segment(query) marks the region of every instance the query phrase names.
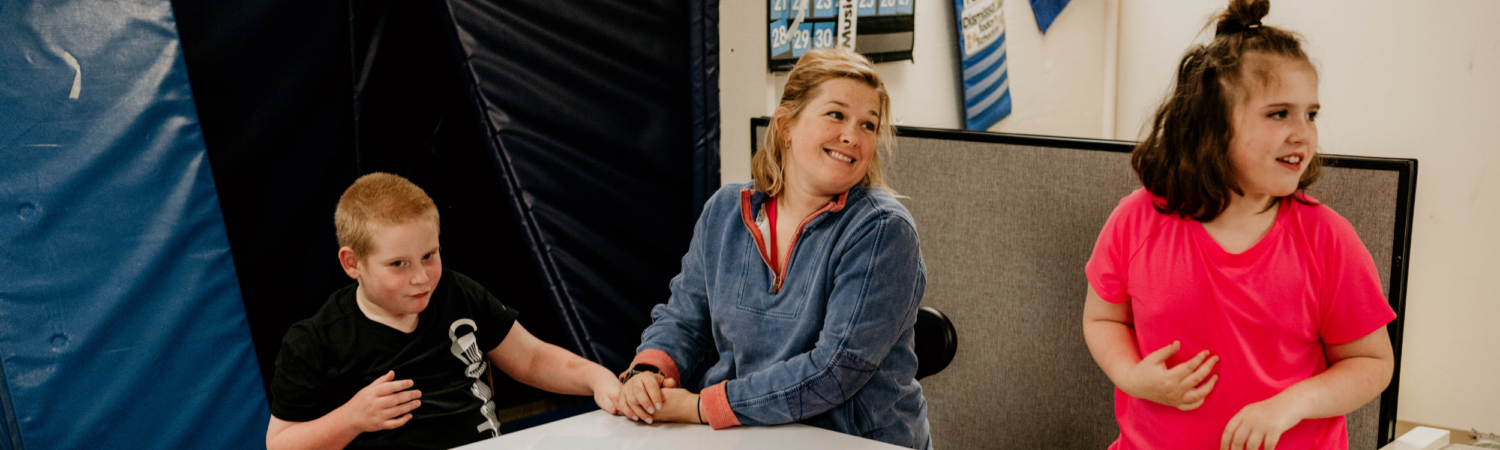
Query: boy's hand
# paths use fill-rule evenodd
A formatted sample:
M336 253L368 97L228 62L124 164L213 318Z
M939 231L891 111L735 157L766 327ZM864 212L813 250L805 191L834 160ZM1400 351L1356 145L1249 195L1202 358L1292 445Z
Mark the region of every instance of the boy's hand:
M675 380L667 379L662 375L654 373L646 372L637 374L626 380L620 389L617 405L619 412L634 420L643 420L649 423L654 423L654 414L662 407L665 400L660 388L676 388Z
M1184 411L1196 409L1202 404L1216 383L1218 376L1209 377L1210 372L1218 360L1218 356L1209 357L1209 352L1204 350L1192 359L1171 368L1166 368L1166 360L1181 348L1180 342L1174 342L1150 354L1129 370L1125 378L1129 381L1120 385L1121 389L1131 396L1178 408Z
M1294 405L1290 404L1294 399L1279 395L1269 399L1248 405L1238 412L1228 423L1221 439L1221 450L1240 449L1257 450L1263 448L1267 450L1274 450L1282 433L1298 424L1302 418Z
M616 379L605 372L606 377L602 381L596 382L592 389L593 396L596 403L601 409L613 415L619 415L618 402L621 384Z
M351 426L361 432L371 432L387 429L392 429L405 425L411 418L410 411L420 406L420 390L407 390L415 384L411 379L394 381L394 371L390 371L359 391L352 399L340 408L344 410L344 415Z

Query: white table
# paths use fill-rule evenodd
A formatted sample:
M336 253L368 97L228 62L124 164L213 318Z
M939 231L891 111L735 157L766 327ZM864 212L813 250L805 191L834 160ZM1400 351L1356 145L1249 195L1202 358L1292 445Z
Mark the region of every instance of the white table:
M737 427L716 431L707 426L670 423L650 425L600 411L587 413L458 448L464 450L743 450L759 449L782 450L846 449L851 450L897 450L903 447L799 424L792 424L768 427Z

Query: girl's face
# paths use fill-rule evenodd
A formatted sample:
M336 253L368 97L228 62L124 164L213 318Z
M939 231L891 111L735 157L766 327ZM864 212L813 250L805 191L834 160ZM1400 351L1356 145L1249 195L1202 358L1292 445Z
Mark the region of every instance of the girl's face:
M851 79L839 78L823 82L819 87L817 95L807 104L798 118L794 119L787 134L791 144L789 154L785 156L785 174L787 187L819 196L835 196L848 191L866 176L869 165L875 156L880 104L878 92L869 86Z
M1318 135L1315 118L1319 110L1317 76L1305 62L1261 56L1263 62L1271 65L1268 82L1251 88L1248 97L1236 105L1233 117L1233 137L1229 150L1229 157L1244 195L1280 197L1293 194L1304 172L1318 149Z

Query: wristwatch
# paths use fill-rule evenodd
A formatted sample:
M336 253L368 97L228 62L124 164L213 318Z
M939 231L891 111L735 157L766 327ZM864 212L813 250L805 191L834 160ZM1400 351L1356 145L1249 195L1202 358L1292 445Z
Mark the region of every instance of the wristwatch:
M650 373L661 374L661 370L654 366L646 364L636 364L627 371L622 381L622 383L629 380L632 377L641 373Z

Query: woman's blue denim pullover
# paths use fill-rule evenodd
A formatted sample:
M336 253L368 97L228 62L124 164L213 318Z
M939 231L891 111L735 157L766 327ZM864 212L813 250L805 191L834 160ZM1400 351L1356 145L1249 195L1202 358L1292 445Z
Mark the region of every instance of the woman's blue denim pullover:
M680 273L671 282L669 302L655 306L634 362L658 366L668 378L704 374L681 385L701 389L708 422L716 429L739 425L769 425L796 422L922 450L931 446L926 403L915 375L918 365L914 351L913 328L925 285L925 268L911 214L884 189L853 188L807 220L793 244L783 280L778 283L758 242L766 242L753 218L769 197L742 184L725 186L710 199L698 221Z

